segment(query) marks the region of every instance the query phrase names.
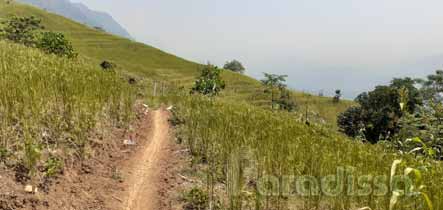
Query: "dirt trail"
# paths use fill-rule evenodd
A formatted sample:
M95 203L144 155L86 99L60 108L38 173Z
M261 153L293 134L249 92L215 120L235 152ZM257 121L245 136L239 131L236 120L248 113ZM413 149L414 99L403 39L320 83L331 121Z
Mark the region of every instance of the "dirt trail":
M128 182L129 182L129 186L127 198L125 202L125 210L155 210L159 209L159 202L158 190L159 192L158 185L161 171L161 162L168 154L166 149L169 139L169 133L168 114L166 111L158 110L152 113L152 129L146 139L142 139L141 141L148 141L145 146L134 158L134 166L132 169Z

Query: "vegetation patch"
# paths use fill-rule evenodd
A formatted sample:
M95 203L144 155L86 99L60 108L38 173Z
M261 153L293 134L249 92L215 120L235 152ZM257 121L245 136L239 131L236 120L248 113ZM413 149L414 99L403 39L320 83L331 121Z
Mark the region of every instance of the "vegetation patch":
M222 196L222 207L236 209L252 207L259 209L283 209L290 208L313 209L350 209L354 207L369 207L373 209L390 209L390 203L396 188L390 187L391 165L397 160L402 159L403 167L420 169L422 180L421 185L426 186L424 191L435 209L443 208L441 198L443 191L441 186L434 184L442 182L443 169L441 164L430 159L416 159L413 155L397 153L381 144L373 145L354 141L327 127L318 125L308 126L294 119L290 113L267 111L247 104L231 103L217 99L210 99L195 96L189 97L178 96L173 100L177 107L176 114L184 124L179 124L178 129L183 141L195 159L205 161L197 163L206 165L201 169L206 175L203 181L209 195L209 201L213 197ZM396 203L395 209L428 209L427 201L402 195ZM337 180L330 178L343 177L342 188L335 188ZM305 187L296 188L298 182L307 183ZM308 186L318 186L321 191L315 193L315 189ZM309 185L306 179L311 180L314 185ZM287 180L295 180L286 186ZM369 186L371 190L364 191ZM220 194L219 189L224 189Z

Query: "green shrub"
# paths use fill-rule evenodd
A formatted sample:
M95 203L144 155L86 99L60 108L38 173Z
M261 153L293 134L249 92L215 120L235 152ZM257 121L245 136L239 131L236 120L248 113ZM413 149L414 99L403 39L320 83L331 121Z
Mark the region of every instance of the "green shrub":
M360 130L359 124L361 123L364 128L364 138L373 144L381 140L391 140L393 136L399 132L400 128L400 118L406 113L411 113L423 102L417 89L415 86L415 81L409 78L399 79L397 78L392 81L390 86L377 86L373 91L365 92L359 95L355 100L359 105L360 109L351 108L338 119L338 125L344 133L354 137L358 130Z
M362 109L359 107L352 107L347 110L339 115L337 121L338 126L340 131L351 137L356 137L362 132L360 132L364 127L362 116Z
M280 98L275 101L277 102L275 102L280 110L285 110L289 112L292 112L296 110L297 109L297 105L295 101L291 95L290 91L285 88L284 88L280 90Z
M198 93L209 96L214 96L220 94L218 93L224 89L225 89L225 82L222 80L220 75L222 70L220 69L216 66L210 64L206 64L201 70L201 74L197 80L196 80L191 92L194 93Z
M43 32L37 43L36 47L49 54L54 54L58 56L72 58L76 57L77 55L74 50L72 45L66 38L64 34L56 32Z
M64 165L62 160L56 157L49 157L44 166L45 170L45 176L48 177L52 177L62 172L63 170L63 165Z

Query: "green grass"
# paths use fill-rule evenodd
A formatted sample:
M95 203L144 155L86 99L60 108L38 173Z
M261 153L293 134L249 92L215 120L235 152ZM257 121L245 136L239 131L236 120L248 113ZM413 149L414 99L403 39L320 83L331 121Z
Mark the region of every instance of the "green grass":
M295 194L289 196L279 192L284 189L275 188L273 196L263 195L255 186L260 184L263 177L274 176L277 184L288 176L307 176L314 177L318 182L319 186L324 187L319 180L330 175L336 175L338 167L346 167L346 177L352 177L354 184L346 179L344 187L353 186L356 192L363 187L357 183L357 178L363 176L372 176L371 185L379 183L389 186L391 165L395 160L402 159L405 164L401 170L405 167L413 167L418 168L426 166L427 170L423 172L424 190L431 198L435 209L443 209L443 187L439 183L443 183L443 163L430 160L420 160L408 155L401 155L387 149L381 145L375 145L365 144L348 138L324 126L308 126L295 120L292 115L282 112L273 112L265 110L243 103L234 103L223 100L210 100L206 98L192 97L179 97L171 99L173 103L178 105L175 115L184 124L178 124L179 135L193 156L194 163L204 163L206 191L209 193L214 192L220 197L225 197L224 204L228 209L289 209L355 209L365 207L378 210L389 209L392 192L388 187L384 194L377 195L375 190L380 188L372 186L373 191L359 196L348 193L347 188L332 197L324 192L311 196L302 196ZM419 197L403 197L394 209L409 209L413 210L426 209L425 202ZM385 176L386 180L375 181L375 176ZM295 189L293 182L290 189Z
M95 65L88 59L82 57L72 60L45 54L37 50L6 42L0 40L0 150L5 151L7 158L3 159L13 165L25 165L31 175L35 173L36 167L41 166L45 160L40 160L43 154L50 154L54 151L63 151L61 159L75 158L82 159L89 155L90 143L89 134L94 131L100 126L127 126L131 120L133 115L132 108L135 98L136 88L131 86L115 72L105 72Z
M6 18L11 15L26 16L33 15L41 19L43 24L47 29L64 33L72 42L74 47L80 54L89 58L97 65L104 60L109 60L117 64L120 71L146 81L146 83L152 86L152 80L165 81L175 86L184 86L189 88L198 74L198 69L200 64L195 63L167 53L153 47L140 43L108 34L91 28L54 14L51 14L39 9L30 6L18 4L6 4L0 0L0 18ZM222 75L227 84L227 88L222 96L230 100L237 101L247 101L253 104L264 107L268 107L270 99L268 95L263 94L263 89L258 81L247 76L227 71ZM319 115L331 124L335 124L337 113L344 111L346 108L353 104L352 102L345 102L331 106L332 99L328 98L311 97L294 91L294 95L299 105L300 112L305 112L306 105L309 105L309 110Z
M331 98L313 96L296 92L292 93L299 106L298 113L270 112L270 96L264 92L260 82L247 76L225 71L223 75L228 87L218 99L210 100L192 97L169 98L177 107L176 114L185 122L178 128L195 160L206 164L205 171L208 194L222 183L222 197L230 198L222 202L232 209L240 209L240 205L248 209L284 209L291 206L300 209L350 209L368 206L374 209L389 209L390 193L380 196L369 195L356 197L342 194L332 198L322 194L308 197L290 197L279 195L270 197L259 194L254 186L265 174L281 178L285 175L308 175L319 178L336 173L337 167L353 167L356 175L389 175L392 162L397 159L403 159L407 166L416 167L427 166L429 171L423 174L426 193L431 196L435 209L443 209L442 163L416 159L406 155L399 155L379 145L370 145L354 141L336 132L334 125L337 114L355 103L346 100L334 105ZM47 29L65 33L81 56L78 60L67 60L44 54L36 50L1 41L0 46L0 160L15 160L24 165L32 172L39 166L51 164L51 157L42 164L42 153L63 149L65 156L73 155L81 158L88 155L89 143L88 134L106 122L121 126L127 126L132 117L131 110L136 95L141 89L146 97L151 95L152 81L157 80L189 88L197 75L200 64L194 63L146 45L98 31L67 19L32 7L18 4L7 4L0 0L0 18L6 18L12 15L27 16L32 15L41 18ZM400 201L398 209L426 209L419 198ZM98 66L104 59L118 64L117 73L103 72ZM302 122L306 110L310 120L318 122L324 119L327 124L307 126ZM129 86L124 78L129 75L139 79L141 88ZM241 184L233 187L233 183ZM236 172L231 174L236 167Z

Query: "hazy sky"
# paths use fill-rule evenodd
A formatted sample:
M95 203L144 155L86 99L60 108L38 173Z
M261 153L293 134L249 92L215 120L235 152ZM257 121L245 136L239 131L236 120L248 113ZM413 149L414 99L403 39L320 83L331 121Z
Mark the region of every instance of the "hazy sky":
M323 89L329 95L337 88L343 89L347 97L354 97L357 93L371 88L377 84L388 82L393 76L418 75L426 75L438 68L443 68L443 1L437 0L241 0L79 0L73 2L82 2L91 8L108 12L130 32L137 40L154 46L187 59L203 63L209 61L222 66L226 60L235 59L242 61L247 68L247 74L259 78L265 72L289 75L288 84L295 89L317 92Z

